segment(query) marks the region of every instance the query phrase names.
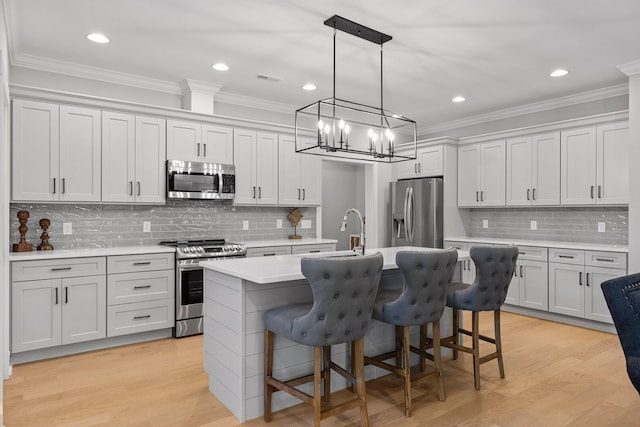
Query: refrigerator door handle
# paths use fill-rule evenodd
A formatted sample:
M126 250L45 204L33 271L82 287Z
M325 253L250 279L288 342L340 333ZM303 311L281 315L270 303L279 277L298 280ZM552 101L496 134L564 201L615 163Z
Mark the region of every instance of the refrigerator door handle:
M402 224L404 228L405 236L406 239L409 239L408 226L410 219L408 215L408 209L409 195L411 187L407 187L405 191L404 204L403 220Z
M414 194L413 187L409 187L407 202L407 214L405 218L405 223L407 231L408 236L409 244L413 244L414 222Z

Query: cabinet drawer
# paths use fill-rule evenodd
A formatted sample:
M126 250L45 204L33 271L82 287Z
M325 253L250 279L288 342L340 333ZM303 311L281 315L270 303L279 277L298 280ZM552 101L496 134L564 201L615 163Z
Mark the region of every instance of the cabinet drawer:
M115 305L107 307L107 336L109 337L174 327L175 317L174 299L125 304Z
M519 246L519 251L518 260L525 260L544 261L548 261L548 252L547 248L527 246Z
M171 269L175 268L175 253L159 253L157 254L125 255L107 257L107 270L109 274L116 273L123 273Z
M311 245L307 245L291 246L291 254L306 254L311 253L330 252L335 251L335 244L315 244Z
M549 262L562 263L567 264L571 264L584 265L584 251L582 250L569 249L557 248L549 248Z
M625 253L597 251L585 251L585 265L603 267L625 269L626 271L627 265L627 254Z
M108 305L165 299L174 297L175 291L175 275L174 270L162 270L151 272L144 272L113 274L107 276L108 283L107 294Z
M278 246L276 247L249 248L247 250L247 257L273 256L280 255L291 255L291 246Z
M106 273L106 268L105 257L89 257L85 258L61 259L25 261L13 261L11 267L12 281L18 281L37 280L57 278L74 277L98 275L102 275Z

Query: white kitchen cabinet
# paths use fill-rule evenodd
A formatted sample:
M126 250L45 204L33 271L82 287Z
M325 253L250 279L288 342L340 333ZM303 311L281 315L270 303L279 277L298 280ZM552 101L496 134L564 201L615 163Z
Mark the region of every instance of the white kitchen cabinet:
M11 349L14 353L98 339L106 337L106 283L104 258L95 257L76 262L72 260L24 261L12 263ZM96 275L82 275L94 271Z
M556 205L560 204L560 136L558 132L507 139L506 144L506 204L509 206Z
M282 255L291 255L291 246L269 246L271 247L247 248L246 256L249 257L277 256Z
M424 147L417 150L416 160L400 162L394 164L397 179L406 179L422 177L443 176L443 145L433 145L435 146Z
M278 135L274 133L262 132L240 129L234 129L234 153L236 172L236 195L233 204L266 205L274 205L278 203Z
M476 273L475 263L470 259L467 260L457 261L460 266L460 282L469 284L473 283L475 279ZM476 243L470 242L464 242L445 240L443 243L444 248L454 248L460 250L469 251L472 246L476 245Z
M612 124L571 130L561 133L561 204L572 205L605 204L628 204L628 123L614 123Z
M563 262L549 262L549 311L609 323L613 323L600 286L603 281L626 274L626 254L617 253L556 249L552 248L550 252L550 259ZM617 265L623 268L614 268L602 267L602 265Z
M101 175L101 163L100 110L16 99L13 103L13 112L12 179L13 185L12 200L84 202L100 201Z
M234 155L233 132L232 128L213 125L204 123L173 120L167 120L167 152L166 157L170 160L177 160L214 163L233 164Z
M487 143L465 145L458 148L458 207L495 206L505 206L506 159L505 146L505 141L501 140Z
M326 243L324 244L317 244L299 245L295 245L291 246L291 254L307 254L327 252L331 252L336 251L336 243Z
M102 201L107 202L146 203L164 203L166 199L165 193L166 179L166 130L166 124L164 119L160 119L113 112L102 111Z
M507 298L504 303L525 307L546 311L548 310L548 273L547 248L531 247L519 246L519 254L513 278L508 290Z
M279 179L278 197L280 205L293 206L312 206L321 204L321 185L322 177L321 160L319 156L306 154L296 153L295 148L295 138L291 135L279 135L279 145L278 149L279 157L278 171ZM311 146L313 141L308 141Z

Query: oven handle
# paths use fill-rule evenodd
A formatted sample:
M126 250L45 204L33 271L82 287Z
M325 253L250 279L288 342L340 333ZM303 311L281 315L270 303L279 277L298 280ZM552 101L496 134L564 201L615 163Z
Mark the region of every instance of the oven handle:
M177 270L180 271L190 271L199 269L203 269L203 267L202 267L197 264L193 264L183 265L178 264L177 266Z

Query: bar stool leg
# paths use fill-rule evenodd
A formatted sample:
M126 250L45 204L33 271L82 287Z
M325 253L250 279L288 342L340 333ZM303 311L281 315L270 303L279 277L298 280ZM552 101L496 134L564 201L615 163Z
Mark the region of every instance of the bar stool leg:
M396 357L395 355L396 368L400 369L402 368L403 352L402 354L403 348L403 330L401 326L395 325L395 343Z
M331 346L324 346L323 349L323 370L324 388L323 401L327 403L330 401L331 387L331 378L330 380L331 368L330 364L331 360Z
M472 339L474 375L474 383L476 390L480 390L480 365L479 342L479 311L472 311Z
M498 356L498 361L500 376L501 378L505 378L504 367L503 362L501 342L500 325L500 309L496 309L498 310L494 310L494 323L495 341L496 349Z
M461 338L459 332L459 324L460 310L452 308L452 312L453 318L452 322L453 326L453 332L452 334L453 338L453 342L456 344L462 345ZM453 351L453 360L458 360L458 350L454 348Z
M268 384L267 383L267 379L272 377L273 373L273 355L274 333L265 329L264 334L264 406L263 417L265 422L270 422L272 413L271 404L271 399L274 387Z
M410 417L412 408L411 401L411 377L410 372L411 368L410 361L410 327L406 326L399 328L402 332L402 368L404 380L405 415L406 417Z
M314 427L320 427L322 416L322 399L321 388L322 366L322 353L323 347L314 347L314 393L313 397L314 415Z
M438 319L432 323L433 353L434 351L434 362L437 375L438 392L439 400L444 401L446 400L443 378L442 365L441 353L440 340L440 323ZM426 328L426 324L424 327Z
M363 427L369 427L369 422L366 397L366 389L364 371L364 337L356 340L352 343L352 347L354 355L355 363L354 372L356 376L356 389L357 395L360 400L360 409L361 423Z
M420 348L419 346L420 352L420 371L423 372L426 368L426 359L423 355L427 349L426 343L427 335L427 324L423 325L420 325ZM435 336L433 336L433 340L435 340Z

